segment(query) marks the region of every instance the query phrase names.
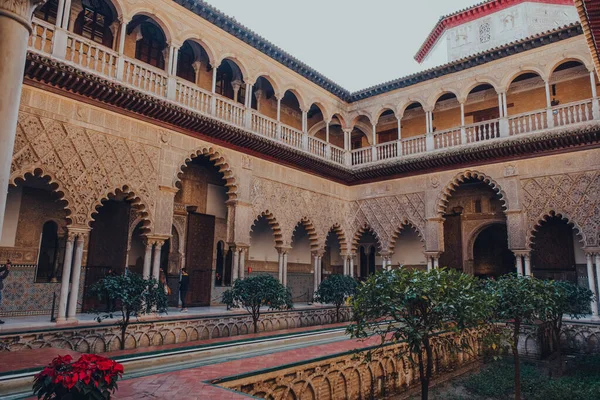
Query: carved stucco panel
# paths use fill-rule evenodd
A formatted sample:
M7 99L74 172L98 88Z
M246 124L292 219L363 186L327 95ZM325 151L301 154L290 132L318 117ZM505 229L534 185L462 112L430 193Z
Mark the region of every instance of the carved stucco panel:
M347 223L350 228L353 235L362 228L367 227L371 228L380 241L381 251L387 251L392 244L394 232L401 228L403 224L408 223L412 224L422 236L425 231L425 208L424 193L413 193L361 200L352 203L351 209L352 213Z
M588 171L576 173L555 175L531 178L521 180L523 207L526 216L527 230L527 246L531 245L531 235L541 220L551 212L559 214L574 224L583 237L585 247L596 247L599 243L600 219L600 171Z
M284 246L290 246L294 229L298 223L304 219L309 221L315 229L319 246L323 246L329 229L337 224L344 227L349 213L348 202L329 196L274 181L255 177L252 181L251 190L251 200L253 213L247 217L250 228L254 219L267 210L274 216L280 227ZM345 231L348 229L341 228Z
M43 174L59 185L59 190L63 192L71 213L69 217L74 225L85 225L92 221L92 216L100 202L117 189L128 188L146 213L148 219L152 224L157 190L157 168L159 149L153 146L134 142L70 124L21 112L19 116L16 141L11 168L11 182L37 170L41 170Z

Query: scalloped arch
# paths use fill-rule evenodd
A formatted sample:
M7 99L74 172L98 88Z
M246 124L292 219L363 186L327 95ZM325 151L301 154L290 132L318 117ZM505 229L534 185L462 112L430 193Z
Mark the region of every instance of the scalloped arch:
M64 209L66 213L67 226L74 223L83 225L86 223L84 214L78 217L74 212L73 207L76 204L72 196L61 181L55 177L52 173L45 171L43 167L38 166L11 173L9 179L9 185L18 186L17 180L27 181L27 176L37 177L45 179L48 179L48 183L53 192L60 194L60 200L66 202Z
M321 244L321 240L319 240L319 236L316 228L312 221L307 217L303 217L300 221L295 224L292 230L291 236L289 239L289 243L292 244L293 242L294 234L299 225L304 226L308 234L311 250L312 251L318 250L318 249L322 248Z
M272 229L275 242L277 246L281 246L284 244L283 239L283 235L281 227L278 221L274 215L267 209L256 216L250 228L250 237L254 226L259 219L264 217L267 221Z
M352 253L356 253L360 239L363 233L368 232L372 233L375 238L377 242L377 250L380 251L383 249L382 242L381 238L373 228L369 224L365 223L360 227L357 230L352 236L350 250L351 248Z
M399 235L408 227L412 228L417 234L425 250L426 244L424 237L422 233L417 226L417 225L412 222L406 217L401 223L394 231L389 240L387 247L388 250L392 252L395 248Z
M485 183L495 191L503 204L503 209L506 211L509 207L508 201L505 193L497 182L487 175L477 171L471 170L467 170L455 176L442 190L438 198L436 210L440 216L445 213L447 205L452 194L457 188L457 187L467 179L474 178L479 180Z
M126 201L130 202L130 205L140 212L140 218L143 223L142 231L147 232L152 230L153 221L152 221L149 208L135 192L134 190L127 185L123 185L123 186L113 189L105 193L95 202L89 214L87 224L90 225L95 220L94 216L99 213L104 202L109 200L120 192L124 194Z
M557 212L553 210L549 210L541 215L537 220L535 224L528 229L526 241L526 245L527 249L531 250L534 243L535 236L541 227L546 224L548 220L555 217L560 219L566 222L568 226L575 230L580 239L580 242L585 246L587 242L586 238L587 239L583 229L581 227L568 213L562 212Z
M181 177L184 173L183 168L194 159L198 157L205 157L209 159L223 176L227 190L227 193L229 200L233 200L237 199L238 193L238 185L232 168L225 158L220 152L219 150L212 147L201 147L188 155L181 164L175 175L173 182L173 187L178 187L178 185L181 181Z

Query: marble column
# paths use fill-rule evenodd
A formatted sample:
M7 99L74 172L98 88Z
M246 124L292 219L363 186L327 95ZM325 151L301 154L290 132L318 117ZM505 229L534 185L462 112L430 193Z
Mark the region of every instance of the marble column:
M282 250L278 248L278 278L280 283L283 283L283 252Z
M59 301L58 313L56 321L58 323L64 323L66 320L67 305L71 272L72 266L73 250L75 238L74 234L68 231L65 252L61 282L61 287Z
M157 280L159 279L160 269L161 253L162 247L164 242L160 241L155 241L154 253L153 257L152 270L152 278Z
M144 279L148 279L149 278L151 274L151 270L152 252L153 242L146 238L145 241L146 246L145 249L143 267L142 275Z
M31 32L31 17L36 6L43 2L36 0L0 0L0 97L2 101L0 108L0 164L0 233L3 226L13 151L17 126L18 114L22 89L23 77L28 40Z
M439 257L440 257L439 255L435 255L433 258L433 268L435 269L439 269Z
M78 233L75 243L75 253L72 270L71 293L68 303L67 320L73 322L77 321L76 316L81 273L84 243L88 233Z
M598 305L596 285L596 280L594 277L594 254L590 253L586 253L586 258L588 281L588 285L594 296L594 300L592 300L591 305L592 313L592 317L598 317ZM597 262L596 267L598 271L598 264Z
M232 248L233 258L232 277L232 281L235 282L239 277L239 250L238 248Z
M531 265L531 257L529 253L528 253L524 255L524 272L525 276L532 276Z
M283 285L286 286L287 286L287 273L288 255L288 251L287 249L284 253L283 258Z
M431 256L427 255L426 257L427 261L427 271L431 271L433 268L433 260Z
M245 268L246 252L246 248L241 248L240 250L239 269L239 278L241 279L245 279Z
M517 253L515 254L516 258L516 271L519 276L523 276L523 269L522 258L521 254Z
M350 255L349 260L349 271L350 271L349 275L350 277L354 277L354 256L352 255Z
M313 291L316 292L318 288L319 284L318 260L318 256L315 252L312 256L313 260Z
M348 261L347 257L344 256L343 259L343 275L349 275L348 270Z

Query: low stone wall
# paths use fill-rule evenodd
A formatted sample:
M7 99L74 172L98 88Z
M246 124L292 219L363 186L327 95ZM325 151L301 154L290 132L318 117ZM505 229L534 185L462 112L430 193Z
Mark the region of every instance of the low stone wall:
M379 398L406 393L412 388L420 384L418 366L409 360L405 343L386 346L373 353L370 361L352 351L350 352L299 364L284 366L275 370L259 371L250 375L222 379L213 383L226 388L260 398L277 399L298 399L309 400L336 399L345 400ZM481 350L479 332L464 333L463 339L469 342L471 350L459 350L450 343L458 339L455 334L443 334L433 339L434 358L434 375L440 377L470 365L477 361Z
M252 320L248 313L239 314L208 316L186 319L169 319L135 322L129 326L125 344L125 349L131 349L168 344L192 342L198 340L236 336L253 333ZM98 324L45 330L0 334L0 351L14 351L47 347L64 348L87 353L100 353L120 349L120 331L117 325ZM267 312L262 314L259 328L260 332L330 324L336 321L335 308L317 308L276 312ZM348 321L350 314L349 309L344 308L341 313L341 320Z
M561 332L561 347L563 353L578 354L600 354L600 324L580 321L564 321ZM544 358L554 352L555 350L551 340L551 333L548 326L540 328L532 326L526 326L523 330L520 337L519 350L520 354L526 357L538 359Z

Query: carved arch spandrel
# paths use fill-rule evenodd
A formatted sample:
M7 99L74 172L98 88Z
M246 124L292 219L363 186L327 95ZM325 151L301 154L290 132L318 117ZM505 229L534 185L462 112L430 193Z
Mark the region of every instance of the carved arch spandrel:
M530 249L532 234L539 225L541 221L545 221L548 216L557 215L574 225L586 247L597 247L600 243L600 171L586 171L576 173L552 175L525 179L521 179L522 207L525 219L527 240L526 245Z
M73 224L85 226L90 223L98 205L117 189L134 194L132 198L137 206L142 207L146 218L151 224L158 183L158 147L128 140L71 124L22 112L19 117L11 170L11 177L20 177L38 169L61 185L61 190L68 196L70 215Z

